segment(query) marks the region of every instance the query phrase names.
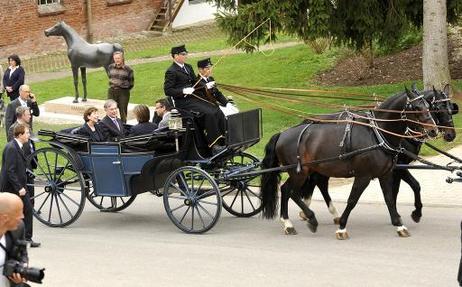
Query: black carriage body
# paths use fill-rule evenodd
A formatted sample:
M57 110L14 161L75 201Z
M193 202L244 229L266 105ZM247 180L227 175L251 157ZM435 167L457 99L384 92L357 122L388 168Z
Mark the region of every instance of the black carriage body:
M130 205L138 194L152 192L158 195L164 194L164 205L169 198L171 186L176 185L177 191L186 187L188 182L178 184L178 180L185 174L207 181L207 188L213 189L219 207L214 214L219 217L222 203L220 189L225 188L228 194L239 194L238 186L248 188L247 182L232 182L221 177L224 171L231 169L236 170L234 165L243 166L243 158L254 166L258 159L241 152L259 141L261 136L261 110L257 109L228 116L226 131L226 149L218 155L211 155L200 150L196 144L195 137L198 132L194 130L194 125L191 119L185 119L186 129L159 132L149 135L125 138L117 142L91 142L87 139L67 132L40 131L39 135L52 138L43 142L49 143L49 147L38 149L28 159L29 163L34 162L40 166L34 170L36 179L33 185L36 190L35 202L40 196L45 197L33 214L42 222L50 226L66 226L75 221L81 214L86 198L100 210L119 211ZM182 222L173 222L184 231L194 233L205 232L217 222L218 218L213 218L212 223L199 229L189 229L184 227ZM238 216L250 216L260 211L252 205L252 210L249 214L238 211L231 212ZM229 205L223 199L223 206L229 211L233 211L234 200ZM104 206L101 198L109 198L110 206ZM200 192L195 192L194 196L200 201L202 196ZM236 156L241 156L240 164L233 161ZM169 217L175 216L166 208ZM118 199L122 200L122 205L116 204ZM53 205L58 206L55 213ZM128 202L122 199L128 197Z

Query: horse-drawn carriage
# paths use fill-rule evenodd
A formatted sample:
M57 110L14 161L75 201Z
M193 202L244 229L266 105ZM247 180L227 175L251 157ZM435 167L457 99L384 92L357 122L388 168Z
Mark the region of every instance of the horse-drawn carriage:
M149 192L159 196L163 196L164 206L169 217L176 226L187 233L202 233L212 228L217 222L220 216L222 206L235 216L248 217L259 213L261 209L261 201L258 189L254 188L259 184L258 175L240 176L242 172L256 167L259 163L257 158L244 151L259 141L261 136L261 110L257 109L228 116L226 131L226 149L215 155L199 146L196 139L200 134L195 132L193 119L183 119L185 128L172 129L147 135L124 138L117 142L92 142L85 138L66 132L38 131L42 142L47 142L47 146L36 150L28 159L29 165L36 168L28 172L32 179L29 185L34 188L34 214L37 219L48 226L61 227L68 225L77 220L83 211L86 199L97 208L103 211L113 212L125 209L134 201L138 194Z

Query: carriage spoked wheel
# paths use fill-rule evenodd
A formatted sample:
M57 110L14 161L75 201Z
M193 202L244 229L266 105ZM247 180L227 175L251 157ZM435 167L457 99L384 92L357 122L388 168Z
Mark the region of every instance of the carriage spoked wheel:
M101 211L108 212L117 212L123 210L132 204L136 197L136 195L131 196L127 197L117 196L107 196L97 195L90 180L87 180L87 189L86 196L90 203Z
M218 186L213 178L206 172L199 168L186 166L177 169L171 173L166 180L164 187L163 197L164 205L167 214L171 220L178 228L187 233L203 233L211 229L217 223L221 213L222 200Z
M223 201L223 207L230 213L238 217L251 217L261 212L262 208L262 202L260 192L260 175L256 175L246 178L219 182L219 185ZM252 155L244 152L235 155L224 163L226 169L236 170L259 162L259 159Z
M83 175L75 168L75 164L70 156L61 150L53 148L43 148L37 150L27 158L28 166L33 168L29 174L28 184L29 190L33 189L30 199L33 206L33 214L39 221L51 227L63 227L69 225L79 218L84 208L85 202L85 187Z

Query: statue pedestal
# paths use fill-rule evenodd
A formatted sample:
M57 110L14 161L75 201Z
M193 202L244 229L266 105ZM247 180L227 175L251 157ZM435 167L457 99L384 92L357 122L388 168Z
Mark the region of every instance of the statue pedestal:
M88 98L86 102L82 102L80 97L79 103L73 103L74 97L64 97L52 100L46 102L41 105L45 112L51 116L52 113L72 116L72 119L79 115L81 118L81 122L84 122L83 118L83 114L86 109L90 107L95 107L98 109L98 113L101 118L105 116L104 105L105 100L89 99ZM128 104L127 121L136 121L133 110L136 104ZM151 119L153 115L153 109L150 108L151 112Z

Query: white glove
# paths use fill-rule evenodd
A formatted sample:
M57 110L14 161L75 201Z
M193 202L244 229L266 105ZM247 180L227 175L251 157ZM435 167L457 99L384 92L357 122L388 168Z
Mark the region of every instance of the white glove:
M187 88L184 88L183 90L183 94L186 95L190 95L194 93L195 89L191 87Z
M215 85L215 81L210 81L212 82L207 82L206 85L207 89L212 89Z
M225 107L221 106L219 106L222 111L224 114L226 116L234 114L239 113L239 111L237 107L230 103L227 103Z

